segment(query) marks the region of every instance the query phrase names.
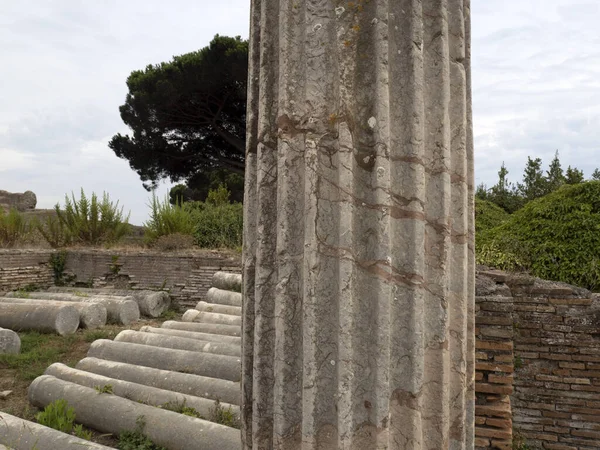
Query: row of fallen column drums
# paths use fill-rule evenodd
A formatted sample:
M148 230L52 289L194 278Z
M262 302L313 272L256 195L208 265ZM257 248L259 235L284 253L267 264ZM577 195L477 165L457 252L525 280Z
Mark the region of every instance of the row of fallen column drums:
M70 288L53 287L47 292L10 292L0 295L0 353L19 353L20 341L16 331L34 331L56 333L63 335L72 334L79 328L93 329L104 326L106 322L127 325L138 320L140 316L159 317L170 305L170 296L164 291Z
M58 399L65 399L75 410L77 422L101 432L117 434L123 431L136 429L138 417L144 416L145 425L144 432L153 442L170 450L239 450L241 446L239 430L165 409L163 405L183 405L194 409L204 417L209 417L214 410L216 400L226 410L239 417L240 393L241 311L242 299L240 293L211 287L205 301L199 302L195 310L186 311L183 321L165 321L160 328L146 326L137 331L127 330L120 333L113 340L97 340L91 346L87 356L73 368L58 363L50 366L43 375L34 380L29 389L29 400L35 406L41 408ZM0 443L18 450L24 449L35 440L38 450L61 448L67 450L78 448L84 443L91 449L102 449L108 447L81 441L76 438L9 416L7 421L0 421ZM110 385L111 394L100 394L96 388ZM239 290L239 274L234 285L226 285ZM9 444L17 441L26 443L22 445ZM213 277L213 284L221 285Z

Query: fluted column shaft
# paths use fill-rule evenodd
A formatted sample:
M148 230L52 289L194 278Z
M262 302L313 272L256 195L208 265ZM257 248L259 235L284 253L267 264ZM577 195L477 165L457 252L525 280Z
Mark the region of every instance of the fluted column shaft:
M474 270L473 241L473 154L470 83L470 0L252 0L243 265L242 437L245 449L360 449L452 450L473 448Z

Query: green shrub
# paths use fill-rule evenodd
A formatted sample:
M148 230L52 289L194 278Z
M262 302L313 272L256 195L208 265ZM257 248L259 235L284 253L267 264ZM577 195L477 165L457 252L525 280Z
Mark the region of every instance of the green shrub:
M569 283L593 290L600 288L600 181L590 181L580 184L564 186L549 195L531 202L515 213L503 224L485 232L478 234L476 245L478 263L509 270L520 267L541 278Z
M178 203L174 205L170 204L167 196L163 202L159 201L155 194L149 207L151 208L150 219L144 225L145 231L144 240L149 244L151 244L161 237L174 234L193 235L195 229L193 208L187 203Z
M510 215L503 209L497 205L489 201L483 200L476 198L475 201L475 224L476 232L478 233L486 231L496 227L500 225L510 218Z
M40 424L57 430L66 433L72 433L75 416L74 408L70 407L65 399L58 399L45 407L43 412L41 412L36 415L36 419Z
M195 237L196 243L199 247L208 248L238 248L242 245L243 229L243 205L239 203L215 205L207 202L206 203L196 202L195 229Z
M66 194L64 207L61 211L60 204L55 205L56 217L48 217L45 222L38 222L36 227L49 244L55 248L74 244L95 245L113 244L117 242L130 232L129 215L125 216L123 212L123 207L119 208L118 203L113 203L106 192L100 201L94 192L88 200L82 188L80 200L75 199L73 192L70 199Z
M79 424L75 424L73 428L73 433L74 433L76 437L81 438L79 439L91 440L92 436L92 432L89 430L84 429L83 425Z
M23 238L27 236L30 231L30 227L23 215L13 208L6 214L0 206L0 248L5 248L12 247Z

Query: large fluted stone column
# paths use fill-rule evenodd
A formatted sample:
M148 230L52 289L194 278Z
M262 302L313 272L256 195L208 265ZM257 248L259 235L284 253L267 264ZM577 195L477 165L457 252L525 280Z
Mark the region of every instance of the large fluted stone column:
M243 322L242 437L245 449L355 449L452 450L473 448L474 270L473 243L473 155L470 84L470 0L252 0L243 269Z

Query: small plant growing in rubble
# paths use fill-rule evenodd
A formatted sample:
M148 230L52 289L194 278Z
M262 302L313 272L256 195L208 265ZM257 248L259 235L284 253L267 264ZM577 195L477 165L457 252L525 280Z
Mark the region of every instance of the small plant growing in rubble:
M36 415L36 419L40 424L57 430L66 433L70 433L73 429L73 425L75 418L75 413L74 408L70 407L65 399L58 399L45 407L44 410Z
M95 386L95 389L98 393L103 394L113 394L113 386L109 384L102 386Z
M139 416L136 420L136 429L132 431L125 431L120 433L119 438L118 449L123 450L167 450L163 447L155 444L143 433L146 425L145 416Z

